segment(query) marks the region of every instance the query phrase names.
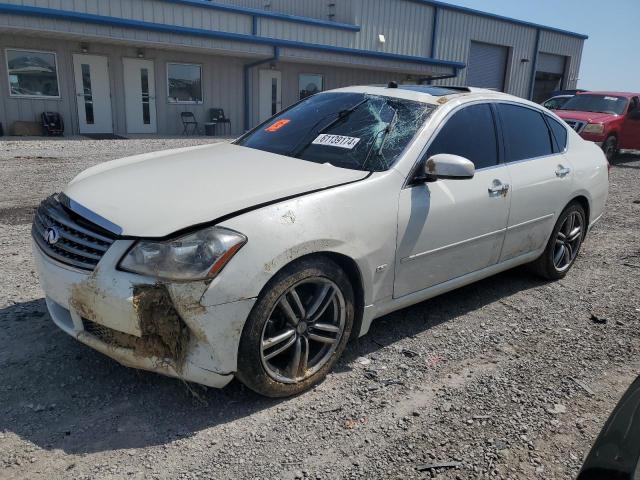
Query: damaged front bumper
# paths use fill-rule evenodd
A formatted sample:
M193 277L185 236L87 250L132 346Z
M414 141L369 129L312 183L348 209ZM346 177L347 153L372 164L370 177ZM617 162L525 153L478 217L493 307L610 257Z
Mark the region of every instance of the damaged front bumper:
M114 359L125 366L147 370L213 387L223 387L232 380L237 364L237 351L244 323L255 301L255 297L216 305L204 305L201 300L209 285L205 282L175 283L158 283L156 279L117 270L115 266L134 241L128 240L115 240L93 271L77 269L59 262L44 254L37 244L33 243L34 258L50 315L57 326L83 343Z

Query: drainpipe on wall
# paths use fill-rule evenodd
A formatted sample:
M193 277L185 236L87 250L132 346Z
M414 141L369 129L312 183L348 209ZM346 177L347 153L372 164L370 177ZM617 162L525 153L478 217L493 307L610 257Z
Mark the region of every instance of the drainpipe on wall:
M529 91L528 99L532 101L533 99L535 81L540 45L541 29L538 28L536 32L535 51L532 64L532 68L530 80Z
M433 19L431 37L430 54L430 58L435 58L436 51L439 26L439 18L440 10L436 4L433 8ZM434 79L430 78L427 83L431 85ZM454 76L457 76L458 71L456 67ZM450 76L446 78L451 78Z
M254 62L243 66L243 80L244 102L244 132L248 131L250 128L250 90L249 86L250 80L250 69L257 66L279 60L279 55L280 51L278 46L274 46L273 57Z

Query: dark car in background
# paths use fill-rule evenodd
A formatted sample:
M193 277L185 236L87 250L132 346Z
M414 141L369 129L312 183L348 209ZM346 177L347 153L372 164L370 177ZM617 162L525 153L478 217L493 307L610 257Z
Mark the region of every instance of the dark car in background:
M554 112L586 140L598 143L602 148L609 162L613 161L620 150L640 150L640 94L624 92L580 92Z
M556 110L561 108L567 101L571 99L575 95L557 95L548 99L542 103L542 106L550 110Z

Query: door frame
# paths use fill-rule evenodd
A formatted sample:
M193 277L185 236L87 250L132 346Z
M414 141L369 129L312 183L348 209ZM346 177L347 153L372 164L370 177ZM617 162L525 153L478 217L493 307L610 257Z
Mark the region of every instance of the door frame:
M107 71L107 83L109 87L109 103L111 111L111 132L100 132L103 133L115 133L114 112L114 100L111 92L113 88L109 55L105 54L86 53L79 51L71 51L71 68L72 74L73 100L75 104L75 109L74 109L76 117L75 125L77 129L78 134L83 135L80 128L80 113L78 108L77 91L75 61L75 56L86 56L101 57L106 59Z
M500 168L506 174L507 182L511 185L511 180L506 159L502 128L495 105L496 101L492 99L477 99L454 107L445 114L440 120L429 136L419 148L419 152L414 163L410 167L403 183L401 190L411 190L419 185L412 182L430 146L453 115L467 107L486 104L490 109L496 135L497 151L497 164L477 169L476 172L495 171L500 173ZM398 294L397 289L400 264L408 262L407 258L401 258L397 244L394 268L393 300L397 300L407 296L413 295L439 288L444 285L457 280L495 267L501 264L502 251L506 237L511 203L511 190L505 199L508 203L504 220L504 226L498 230L445 245L436 249L444 251L462 245L475 242L491 235L499 236L495 260L496 261L482 268L465 273L409 293ZM428 251L420 252L419 256L430 253ZM464 182L468 180L450 180L454 182Z
M126 68L125 64L126 60L143 61L150 61L153 65L152 71L153 77L153 82L154 100L154 111L150 113L155 121L154 122L154 132L142 132L142 134L157 134L158 130L157 98L158 94L156 75L156 63L155 58L143 58L122 56L122 62L123 70L122 74L124 94L125 104L124 112L125 126L125 132L130 133L127 115L126 98L127 85L126 84Z

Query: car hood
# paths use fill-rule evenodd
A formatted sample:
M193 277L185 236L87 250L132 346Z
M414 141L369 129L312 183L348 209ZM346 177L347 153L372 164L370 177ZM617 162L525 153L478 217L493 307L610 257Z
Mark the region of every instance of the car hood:
M618 115L605 113L593 112L576 111L568 110L555 110L554 113L563 119L567 119L584 121L588 123L599 123L614 119L618 117Z
M64 191L73 210L97 224L122 235L146 237L163 237L179 230L216 219L255 206L325 188L359 180L367 176L368 172L335 167L329 164L320 164L226 143L155 152L107 162L87 169L74 178Z

